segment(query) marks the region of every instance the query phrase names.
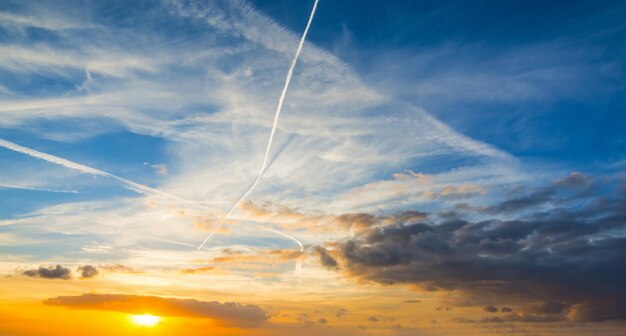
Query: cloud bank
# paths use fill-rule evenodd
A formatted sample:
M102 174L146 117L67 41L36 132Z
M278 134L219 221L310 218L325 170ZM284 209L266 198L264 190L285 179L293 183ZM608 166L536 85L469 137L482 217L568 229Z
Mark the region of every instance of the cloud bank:
M512 195L494 206L472 207L462 206L455 212L429 214L428 220L402 220L402 214L395 216L399 219L386 225L380 217L378 223L355 237L330 243L333 249L328 251L322 247L315 248L322 265L330 269L341 268L347 276L387 284L406 284L429 290L457 291L463 298L454 303L461 305L483 306L486 312L497 312L496 304L514 304L522 307L523 315L511 315L508 320L542 321L549 320L598 321L626 319L626 313L622 307L626 294L626 239L623 233L626 226L626 195L620 187L606 187L606 181L574 174L546 186L529 191L527 195ZM477 213L488 213L492 217L465 221L464 216L471 217ZM619 186L621 179L617 178L613 185Z
M60 296L48 299L43 302L47 305L60 306L77 309L84 309L103 310L139 314L148 311L153 315L204 318L215 320L219 324L234 327L242 327L246 328L257 327L265 323L269 319L267 311L255 305L248 305L231 302L221 303L214 301L210 302L191 299L165 298L161 297L118 294L84 294L80 296Z

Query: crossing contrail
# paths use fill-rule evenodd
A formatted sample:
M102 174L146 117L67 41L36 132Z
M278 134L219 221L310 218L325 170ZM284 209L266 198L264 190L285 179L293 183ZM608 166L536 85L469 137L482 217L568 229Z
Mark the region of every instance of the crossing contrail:
M146 195L151 195L174 200L205 210L211 211L213 210L202 204L143 185L118 176L101 170L78 163L50 154L38 151L0 138L0 146L13 151L17 152L51 163L62 166L66 168L93 175L106 177L114 179L120 182L133 191ZM262 226L266 230L277 234L292 240L296 242L300 247L301 255L296 264L295 269L296 274L301 275L300 271L302 267L304 253L303 246L298 240L291 236L280 231ZM0 184L0 187L6 186L13 187L8 185Z
M133 191L146 195L152 195L179 201L205 210L212 210L201 204L149 187L126 179L104 171L81 164L49 154L25 147L3 139L0 139L0 146L10 150L14 151L42 160L68 168L74 170L93 175L112 178L120 182Z
M154 195L175 200L201 208L206 210L210 210L206 206L126 179L104 171L87 166L46 153L41 152L1 139L0 140L0 146L36 158L71 169L94 175L112 178L120 182L130 189L136 192L149 195ZM315 14L319 0L315 0L310 16L297 48L296 53L289 68L276 110L273 124L261 168L254 182L243 195L230 209L225 215L213 231L209 234L198 248L198 251L202 249L207 242L223 225L224 220L228 219L237 210L240 205L256 187L267 168L267 164L279 118L290 82L296 65L307 35ZM290 239L296 242L299 246L301 252L304 252L303 244L295 238L285 233L272 229L269 230ZM304 253L296 264L296 273L300 276Z
M254 182L234 205L230 209L225 215L216 227L203 241L198 248L199 252L217 231L222 227L224 220L228 219L232 214L249 195L252 192L259 182L266 169L273 140L284 101L292 76L311 24L315 14L319 0L315 0L309 19L300 40L294 57L292 61L286 77L283 89L280 96L276 110L273 124L266 149L262 166ZM283 233L278 233L297 242L303 250L301 242L294 238Z

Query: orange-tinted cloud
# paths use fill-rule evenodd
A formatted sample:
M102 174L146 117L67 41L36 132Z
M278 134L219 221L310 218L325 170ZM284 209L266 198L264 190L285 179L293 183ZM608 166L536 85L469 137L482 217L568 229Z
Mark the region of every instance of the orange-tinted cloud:
M209 272L214 270L216 268L212 267L208 266L209 267L190 268L186 269L182 269L180 272L183 274L191 274L204 273Z
M572 174L565 179L535 188L524 195L512 194L499 199L495 205L487 207L490 214L508 214L507 218L484 216L487 212L471 207L465 208L466 214L442 212L430 214L429 220L418 222L400 220L402 214L397 215L390 225L376 225L353 237L323 244L330 250L316 249L321 264L329 269L341 270L347 277L387 284L399 283L428 289L455 292L457 302L466 306L486 307L488 313L501 313L493 304L517 305L521 312L498 318L503 321L538 322L561 320L586 321L626 320L626 312L622 306L626 298L626 273L623 266L626 259L626 238L615 232L622 232L626 226L626 197L617 190L610 190L599 196L588 192L594 183L593 179ZM471 216L480 211L481 219L471 221L461 219L462 215ZM494 317L485 321L494 322Z
M161 297L118 294L84 294L80 296L59 296L45 300L44 305L61 306L77 309L87 309L122 312L137 314L142 314L148 312L154 315L205 318L214 320L219 324L237 327L256 327L265 323L268 319L268 312L256 305L248 305L231 302L221 303L214 301L210 302L191 299L165 298Z

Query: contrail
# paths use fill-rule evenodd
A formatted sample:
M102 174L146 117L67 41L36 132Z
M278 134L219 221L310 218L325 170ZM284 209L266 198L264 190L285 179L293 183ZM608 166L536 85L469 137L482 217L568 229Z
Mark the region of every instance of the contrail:
M269 155L278 123L279 118L287 91L296 65L311 24L313 20L319 0L315 0L308 22L302 35L295 55L292 61L286 77L283 89L281 93L275 113L274 122L266 149L262 166L254 182L237 202L232 207L226 214L215 229L205 238L198 248L198 251L202 249L207 242L222 226L224 221L229 218L232 214L255 188L267 168L267 162L269 158ZM302 244L296 239L283 233L279 233L297 242L302 250Z
M300 241L293 237L277 230L269 228L264 228L268 231L278 234L294 241L299 245L300 249L300 253L301 253L296 262L295 268L295 272L298 276L302 277L302 268L304 261L304 257L305 257L303 244Z
M10 150L24 154L29 156L35 158L87 174L112 178L120 182L133 191L146 195L153 195L178 201L205 210L213 210L199 203L146 186L126 179L104 171L81 164L49 154L25 147L9 141L0 138L0 146ZM304 254L303 245L296 239L287 234L281 232L270 228L263 227L265 230L270 231L292 240L299 244L302 254L296 264L295 274L300 275ZM0 184L0 187L17 187Z
M201 204L149 187L126 179L104 171L84 165L65 159L22 146L12 142L0 138L0 146L26 155L81 172L94 175L112 178L124 184L128 188L136 192L147 195L154 195L175 200L201 208L205 210L210 210L209 208Z
M58 193L66 193L77 194L78 192L79 191L73 190L52 189L46 188L42 188L29 186L17 185L8 184L0 183L0 188L20 189L24 190L37 191L47 192Z

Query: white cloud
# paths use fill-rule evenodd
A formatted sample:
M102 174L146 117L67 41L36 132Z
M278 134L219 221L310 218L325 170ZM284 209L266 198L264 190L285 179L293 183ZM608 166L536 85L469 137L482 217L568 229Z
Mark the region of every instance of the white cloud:
M202 32L195 35L162 34L149 29L124 31L108 26L82 31L88 38L75 32L58 35L64 46L33 44L5 44L0 47L0 67L20 76L48 76L67 79L76 77L76 85L62 93L30 96L24 93L0 103L0 126L7 128L19 128L35 120L104 119L131 132L163 138L167 141L168 161L154 168L169 175L157 189L202 203L215 211L200 213L198 209L151 197L71 203L44 208L27 217L0 221L0 225L13 227L26 236L28 231L88 236L88 242L80 241L71 246L54 247L82 253L92 251L91 242L110 247L107 258L130 258L132 262L141 262L131 255L137 246L146 246L141 255L151 255L151 250L172 251L171 260L187 253L186 246L201 241L203 234L193 227L193 216L215 216L232 204L252 182L260 167L278 95L298 37L243 2L211 2L204 7L172 1L169 6L175 18ZM414 199L390 202L387 193L354 195L354 191L379 181L382 188L392 188L386 182L392 174L411 168L417 161L422 167L432 163L436 183L460 183L480 172L481 182L497 183L516 173L513 159L501 150L458 133L418 107L395 101L394 97L366 85L354 70L321 48L307 42L303 50L302 61L297 67L279 124L273 161L251 199L258 203L269 201L312 212L347 212L359 209L390 209L419 202ZM231 244L239 240L254 244L263 244L279 237L242 224L231 226L232 236L218 238L215 244ZM475 159L459 172L433 166L438 157L458 155ZM103 132L87 127L79 136L62 138L69 142ZM89 90L83 90L85 71L89 72ZM50 139L55 130L47 130L36 135ZM291 240L278 240L282 247L293 247ZM317 237L305 236L306 243L314 243ZM153 265L171 261L156 259ZM11 84L0 80L9 90Z

